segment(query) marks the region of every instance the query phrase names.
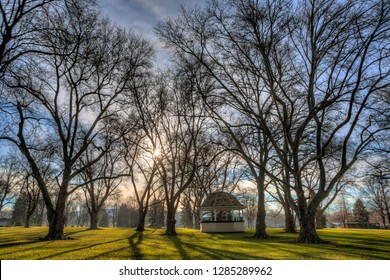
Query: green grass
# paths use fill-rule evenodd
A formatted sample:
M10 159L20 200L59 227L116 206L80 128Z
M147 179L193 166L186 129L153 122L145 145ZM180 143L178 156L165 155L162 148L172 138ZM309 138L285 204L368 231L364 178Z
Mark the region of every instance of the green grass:
M331 242L327 244L313 245L293 244L298 235L283 233L281 229L268 229L269 234L274 238L267 240L257 240L250 238L253 232L249 230L245 233L225 234L211 234L201 233L197 230L187 229L178 229L179 236L175 237L168 237L163 234L163 230L157 230L149 229L142 233L138 233L133 229L126 229L108 228L92 231L85 228L66 228L66 234L74 239L70 240L58 241L39 241L45 234L48 228L40 227L27 228L0 228L0 259L60 259L64 260L95 259L194 259L198 260L211 259L215 260L222 259L270 259L274 260L285 259L297 260L302 259L329 259L333 260L342 259L390 259L390 230L329 229L318 230L321 238Z

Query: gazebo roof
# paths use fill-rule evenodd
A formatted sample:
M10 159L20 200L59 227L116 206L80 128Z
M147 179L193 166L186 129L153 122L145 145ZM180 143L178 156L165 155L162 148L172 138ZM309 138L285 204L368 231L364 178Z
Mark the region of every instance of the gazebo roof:
M223 192L214 192L207 197L203 203L199 208L199 209L204 210L234 210L245 209L245 206L244 206L238 201L236 197L229 193Z

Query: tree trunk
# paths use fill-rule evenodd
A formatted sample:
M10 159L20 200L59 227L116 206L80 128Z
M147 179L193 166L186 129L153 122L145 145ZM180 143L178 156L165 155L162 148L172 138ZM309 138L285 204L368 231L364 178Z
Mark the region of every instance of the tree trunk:
M118 211L117 206L116 205L113 212L112 223L114 228L118 225L116 224L118 213L117 215Z
M384 228L386 228L386 217L384 213L381 213L381 216L380 214Z
M261 171L258 177L257 178L258 200L257 215L256 222L256 226L255 233L253 237L257 239L261 239L270 238L266 231L266 226L265 221L266 217L265 204L265 185L264 187L265 179L265 173Z
M145 229L145 225L147 212L147 208L140 205L139 209L138 210L138 221L136 231L144 231Z
M43 199L42 202L40 206L40 210L39 208L40 211L38 224L39 226L43 226L44 216L44 211L46 206L45 205Z
M320 244L327 243L320 238L317 233L315 223L315 211L312 213L308 211L307 207L304 206L305 202L301 203L303 202L298 201L299 220L300 226L300 230L298 240L297 238L296 243L313 244Z
M175 236L177 235L176 230L176 224L175 213L174 204L175 203L171 202L171 205L167 205L167 212L166 229L166 233L164 233L168 236Z
M295 220L293 211L291 205L290 201L291 197L290 184L290 172L289 170L286 166L284 172L285 176L284 177L285 185L283 185L284 195L284 204L283 204L285 215L285 232L288 233L297 233L295 225ZM285 156L287 159L287 150L288 152L287 142L285 141Z
M343 206L342 213L344 228L345 228L349 227L349 223L348 210L346 206L346 203L344 195L342 197L342 204Z
M66 208L67 190L69 180L63 179L58 196L55 210L48 212L49 227L49 231L47 235L43 240L63 240L67 239L64 234L64 229L66 220L65 213Z
M199 210L195 210L194 215L194 228L196 229L200 229L200 212Z
M30 226L30 220L33 214L35 209L31 210L33 211L28 211L25 218L25 223L24 227L27 228L31 227Z
M95 209L93 210L91 210L90 215L90 228L88 229L93 230L99 229L98 228L98 224L99 216L98 218L99 211Z
M294 217L293 212L287 199L286 199L284 204L285 220L285 232L288 233L297 233L295 226L295 221Z
M64 234L65 216L63 211L62 214L58 211L54 211L52 220L50 221L49 226L49 231L47 235L43 240L63 240L67 239Z
M82 218L81 211L78 211L77 214L77 227L80 227L81 221L81 216Z
M258 211L256 221L256 226L255 233L253 237L257 239L261 239L270 238L266 231L265 218L266 217L265 213L266 212L262 210L266 207L262 206L259 202L258 207Z
M316 229L323 229L322 218L322 212L318 210L317 209L315 217L315 221Z
M389 225L390 223L390 213L389 208L387 204L388 203L385 204L386 208L386 212L388 220Z
M29 228L30 226L30 221L29 223L30 218L28 217L26 217L25 222L24 228Z

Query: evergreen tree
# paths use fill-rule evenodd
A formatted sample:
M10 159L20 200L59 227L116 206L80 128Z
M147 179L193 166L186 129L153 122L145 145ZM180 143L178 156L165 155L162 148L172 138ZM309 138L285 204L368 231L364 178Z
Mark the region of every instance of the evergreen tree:
M99 227L109 227L109 218L106 210L104 209L103 208L100 212L99 223Z
M355 202L353 210L354 220L354 222L365 223L369 222L369 213L368 211L364 205L362 200L361 199L357 199Z
M129 227L130 213L128 206L124 203L122 203L119 209L117 220L117 226L120 227Z
M186 228L194 228L193 217L193 213L190 201L188 200L190 199L184 199L184 200L182 203L182 209L180 212L180 221L182 226Z
M164 227L165 218L164 211L164 205L163 203L156 200L152 200L154 201L152 202L148 212L148 226L154 228L159 228Z
M20 195L19 195L15 202L12 215L12 221L14 225L19 226L24 225L26 213L27 212L26 203L26 196L22 194Z

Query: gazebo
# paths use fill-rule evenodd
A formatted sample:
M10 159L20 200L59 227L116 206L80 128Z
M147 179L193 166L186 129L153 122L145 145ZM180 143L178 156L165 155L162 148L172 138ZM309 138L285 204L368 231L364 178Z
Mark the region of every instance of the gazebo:
M201 215L201 219L200 228L201 232L242 232L245 230L243 216L243 210L245 207L238 201L236 197L229 193L223 192L214 192L207 197L203 203L199 208Z

